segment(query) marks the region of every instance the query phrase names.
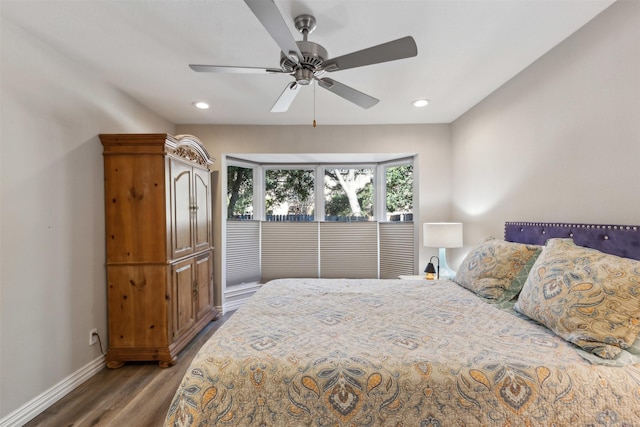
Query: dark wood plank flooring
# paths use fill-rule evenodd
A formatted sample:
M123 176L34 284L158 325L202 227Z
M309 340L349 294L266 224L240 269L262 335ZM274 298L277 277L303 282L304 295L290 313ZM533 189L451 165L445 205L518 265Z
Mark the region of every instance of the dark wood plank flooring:
M177 364L167 369L160 368L157 363L129 363L118 369L104 369L98 373L25 425L25 427L104 426L143 427L162 426L167 411L174 394L183 376L196 353L205 342L232 314L231 311L208 325L179 355Z

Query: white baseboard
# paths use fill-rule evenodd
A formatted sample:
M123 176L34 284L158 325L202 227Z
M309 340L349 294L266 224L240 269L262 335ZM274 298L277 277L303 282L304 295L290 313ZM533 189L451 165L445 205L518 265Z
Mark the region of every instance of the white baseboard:
M243 305L246 300L237 300L230 303L226 303L224 306L224 310L223 313L227 313L231 311L235 311L236 310Z
M225 292L224 296L225 302L223 308L223 313L235 310L241 307L262 285L257 282L252 282L250 283L245 283L237 285L229 286Z
M84 382L103 369L106 365L104 356L100 356L44 392L6 416L0 419L0 427L20 427L22 426L37 416Z

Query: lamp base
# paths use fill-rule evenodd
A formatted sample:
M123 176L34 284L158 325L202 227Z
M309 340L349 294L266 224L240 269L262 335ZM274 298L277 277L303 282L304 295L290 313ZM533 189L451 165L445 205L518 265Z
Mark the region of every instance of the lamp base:
M456 271L452 270L448 265L446 259L446 248L439 248L439 259L440 263L439 270L439 275L440 279L452 279L456 276Z

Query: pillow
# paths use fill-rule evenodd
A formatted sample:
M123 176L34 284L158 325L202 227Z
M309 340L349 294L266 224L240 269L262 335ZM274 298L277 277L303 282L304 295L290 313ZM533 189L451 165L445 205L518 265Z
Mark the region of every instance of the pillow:
M453 281L482 297L490 299L498 303L510 300L520 291L534 262L540 253L542 247L534 245L528 245L489 238L468 253L458 270Z
M513 309L543 324L560 336L587 351L606 359L614 358L623 349L629 348L637 338L640 328L640 261L633 260L603 253L599 251L575 245L571 239L549 239L544 250L536 261Z
M640 356L640 334L636 339L634 343L628 348L626 350L630 353L636 356Z

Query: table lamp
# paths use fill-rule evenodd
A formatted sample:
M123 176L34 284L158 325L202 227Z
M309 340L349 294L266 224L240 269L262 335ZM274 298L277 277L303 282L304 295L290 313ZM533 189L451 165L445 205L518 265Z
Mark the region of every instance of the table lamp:
M449 268L446 258L446 248L457 248L463 246L463 238L462 223L442 223L423 223L423 243L425 247L435 247L439 248L439 252L438 256L440 269L439 273L441 278L453 278L456 272Z

